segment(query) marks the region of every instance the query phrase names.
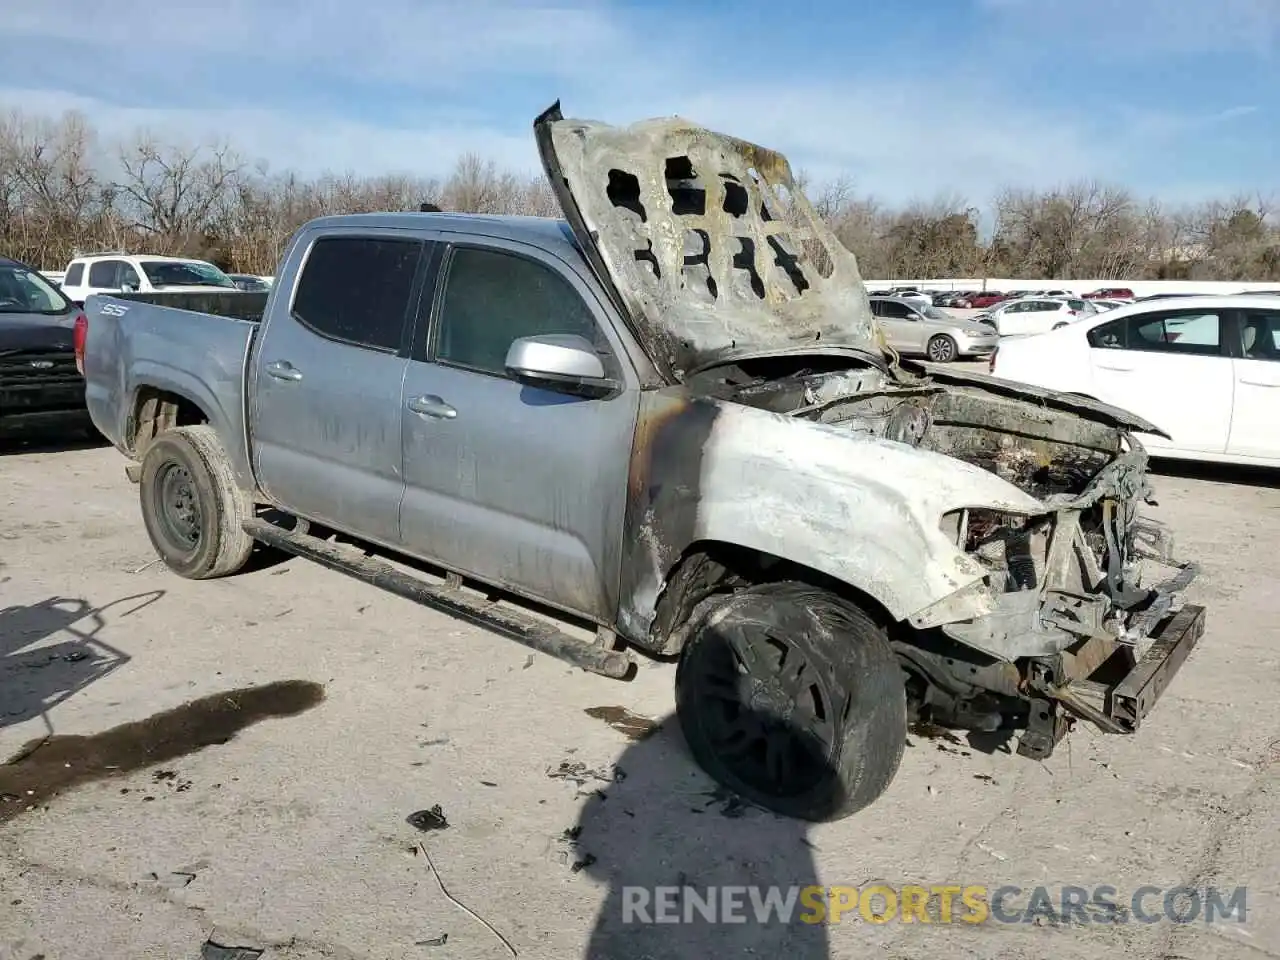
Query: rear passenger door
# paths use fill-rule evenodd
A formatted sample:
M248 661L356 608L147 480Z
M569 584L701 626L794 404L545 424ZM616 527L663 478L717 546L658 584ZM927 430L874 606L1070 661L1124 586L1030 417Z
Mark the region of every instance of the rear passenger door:
M1087 333L1095 397L1142 416L1171 435L1172 440L1143 435L1143 443L1156 452L1225 453L1231 421L1233 398L1233 362L1225 345L1225 313L1199 308L1142 313L1097 326Z
M390 547L398 544L398 511L404 484L401 469L401 391L429 246L425 241L396 230L351 235L321 234L312 237L291 295L274 298L256 353L250 424L257 480L280 508Z
M609 622L615 615L628 466L639 401L638 382L605 306L585 278L550 253L518 242L468 237L451 247L443 266L428 341L416 350L405 379L402 404L405 492L400 514L402 540L408 553L583 616ZM590 399L520 384L506 374L504 360L514 339L545 334L578 334L594 344L610 377L625 385L612 396Z
M1235 384L1235 394L1227 452L1236 456L1280 459L1280 310L1251 309L1239 311L1240 356L1232 360Z

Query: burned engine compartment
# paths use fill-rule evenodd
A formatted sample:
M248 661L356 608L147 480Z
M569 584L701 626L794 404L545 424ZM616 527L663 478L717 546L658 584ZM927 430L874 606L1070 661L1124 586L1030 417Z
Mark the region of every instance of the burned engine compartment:
M704 373L698 386L720 397L774 412L839 426L855 432L945 454L986 469L1038 499L1081 493L1095 476L1122 452L1122 433L1110 425L975 387L945 384L898 369L883 370L867 365L851 365L848 357L812 356L745 360Z
M720 398L956 458L987 470L1044 504L1041 516L1018 516L980 509L960 510L943 517L943 529L960 550L982 563L995 606L989 617L946 625L947 635L999 657L1013 657L1016 649L1052 653L1099 631L1140 640L1129 615L1154 601L1153 591L1140 587L1134 545L1139 538L1138 506L1149 497L1143 448L1104 414L1095 418L1025 396L1014 385L944 382L935 376L894 365L881 368L842 355L809 355L740 360L702 373L695 386Z

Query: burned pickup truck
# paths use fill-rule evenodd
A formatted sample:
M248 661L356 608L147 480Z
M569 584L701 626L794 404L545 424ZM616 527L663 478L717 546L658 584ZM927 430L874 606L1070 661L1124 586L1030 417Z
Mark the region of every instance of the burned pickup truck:
M720 782L770 809L809 820L843 817L876 800L897 772L911 715L978 730L1021 729L1020 752L1045 758L1074 721L1132 734L1203 631L1203 610L1179 601L1195 567L1173 563L1162 530L1139 514L1149 495L1144 451L1131 434L1158 428L1117 408L897 359L879 334L855 260L814 213L780 154L671 118L622 128L562 118L557 104L535 121L535 138L565 220L405 212L324 218L303 226L290 243L260 317L225 317L110 296L90 298L84 345L89 408L97 426L132 460L145 526L160 557L180 576L205 579L239 571L257 542L299 555L495 629L598 674L623 679L633 666L629 649L678 658L676 694L680 724L694 756Z

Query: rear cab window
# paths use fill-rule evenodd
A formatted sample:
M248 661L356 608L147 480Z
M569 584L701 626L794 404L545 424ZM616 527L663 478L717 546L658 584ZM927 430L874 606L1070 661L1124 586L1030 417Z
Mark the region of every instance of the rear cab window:
M404 348L418 269L425 246L423 240L367 236L335 236L316 239L308 253L294 293L291 314L296 321L320 337L372 350L394 353Z
M63 281L63 286L78 286L82 283L84 274L84 264L81 262L73 262L66 271Z

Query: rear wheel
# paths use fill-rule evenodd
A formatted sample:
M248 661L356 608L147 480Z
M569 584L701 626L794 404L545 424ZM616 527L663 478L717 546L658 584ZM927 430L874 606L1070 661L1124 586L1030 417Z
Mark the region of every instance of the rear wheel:
M681 728L696 760L715 780L762 807L787 816L816 821L841 819L867 806L883 793L896 773L905 745L907 719L904 680L884 631L863 611L829 592L794 583L752 587L733 594L701 612L683 652L677 672L677 707Z
M140 505L147 533L160 558L171 570L188 579L209 579L236 573L247 561L255 543L240 526L252 516L253 502L238 488L229 462L213 428L201 425L167 430L150 443L142 463L139 484Z
M926 349L927 355L930 360L937 363L949 363L956 359L958 352L956 343L951 337L940 333L929 340Z

